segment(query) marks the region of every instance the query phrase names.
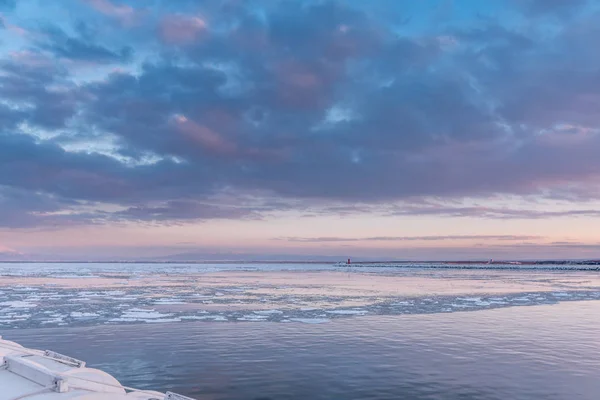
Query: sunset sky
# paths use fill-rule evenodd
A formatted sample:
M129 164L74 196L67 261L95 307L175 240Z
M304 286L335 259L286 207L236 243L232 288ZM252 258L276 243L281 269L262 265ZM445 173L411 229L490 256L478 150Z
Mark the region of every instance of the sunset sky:
M186 253L198 259L224 256L298 258L350 257L376 259L600 258L600 1L572 0L356 0L334 1L290 0L0 0L0 259L146 259Z

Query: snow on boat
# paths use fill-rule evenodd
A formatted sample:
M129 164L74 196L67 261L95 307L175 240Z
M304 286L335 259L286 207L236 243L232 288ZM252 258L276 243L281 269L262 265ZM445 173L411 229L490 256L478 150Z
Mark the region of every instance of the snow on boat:
M79 360L50 351L43 351L25 348L15 342L3 340L0 336L0 400L55 400L66 399L89 400L194 400L171 392L164 393L138 390L123 386L112 376L100 370L86 367L84 361Z

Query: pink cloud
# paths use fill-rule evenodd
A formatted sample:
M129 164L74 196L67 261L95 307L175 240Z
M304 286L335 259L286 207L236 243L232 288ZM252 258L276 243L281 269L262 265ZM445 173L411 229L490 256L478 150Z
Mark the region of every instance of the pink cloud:
M32 68L44 69L53 68L55 67L55 61L48 57L42 54L26 50L10 52L9 55L12 60L20 65Z
M180 114L176 114L171 120L171 124L188 140L217 155L273 162L281 161L289 155L287 149L265 149L254 147L242 147L233 141L216 132L208 127L197 123ZM214 111L206 115L206 120L223 127L229 126L231 128L234 122L231 116L221 112Z
M39 67L45 67L50 65L51 60L47 57L39 53L35 53L27 50L18 51L10 52L9 55L12 60L20 64L28 66Z
M282 104L289 107L308 108L315 108L322 107L329 103L332 86L339 75L339 71L335 65L331 65L315 64L311 65L293 60L279 63L273 67L273 71L277 81L277 100Z
M12 24L8 22L6 18L0 14L0 26L4 26L7 30L12 32L20 36L25 36L31 33L27 30L17 25Z
M231 142L212 130L193 121L182 115L178 114L173 117L172 121L180 132L187 138L200 145L206 149L218 154L225 155L231 155L237 153L237 148L236 144Z
M162 20L160 27L161 38L167 43L176 44L185 44L193 42L199 38L207 29L207 24L202 18L193 16L173 15L169 15Z
M15 250L9 247L5 246L1 244L0 245L0 254L3 253L11 253L16 254L19 253Z
M134 23L139 16L139 11L130 6L126 5L118 5L113 3L109 0L84 0L92 7L101 13L107 16L118 20L125 25L129 25Z

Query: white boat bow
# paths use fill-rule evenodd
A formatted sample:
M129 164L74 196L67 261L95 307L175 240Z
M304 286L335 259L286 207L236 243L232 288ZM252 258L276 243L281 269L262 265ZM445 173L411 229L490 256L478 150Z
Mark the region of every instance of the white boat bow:
M165 393L150 391L139 390L121 385L114 377L100 370L86 367L85 362L51 351L43 351L26 348L14 342L0 338L0 400L57 400L66 399L89 400L194 400L187 397L169 392Z

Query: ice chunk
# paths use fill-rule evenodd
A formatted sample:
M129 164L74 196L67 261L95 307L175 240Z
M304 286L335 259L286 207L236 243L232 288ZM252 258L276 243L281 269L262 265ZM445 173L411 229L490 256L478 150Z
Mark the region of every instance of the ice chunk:
M257 311L254 311L255 314L264 315L266 315L283 314L283 311L277 310L261 310Z
M6 301L0 303L0 306L7 306L11 308L20 308L24 309L37 307L37 304L26 301Z
M267 315L245 315L236 319L239 321L246 321L257 322L266 321L268 317Z
M341 309L343 310L331 310L325 311L330 314L345 315L364 315L368 313L368 311L362 310L355 310L351 309L345 310Z
M309 324L320 324L330 322L330 320L329 319L321 318L291 318L288 320L295 322L297 322Z
M70 315L73 318L79 318L83 319L88 318L95 318L99 316L99 315L95 313L77 312L71 312Z
M165 314L157 312L153 309L142 309L135 308L125 311L120 317L109 320L111 322L134 322L138 321L147 322L151 320L155 320L162 319L164 323L165 317L171 317L173 314Z
M159 305L180 305L187 304L187 303L179 299L161 299L154 301L154 303L152 304Z

